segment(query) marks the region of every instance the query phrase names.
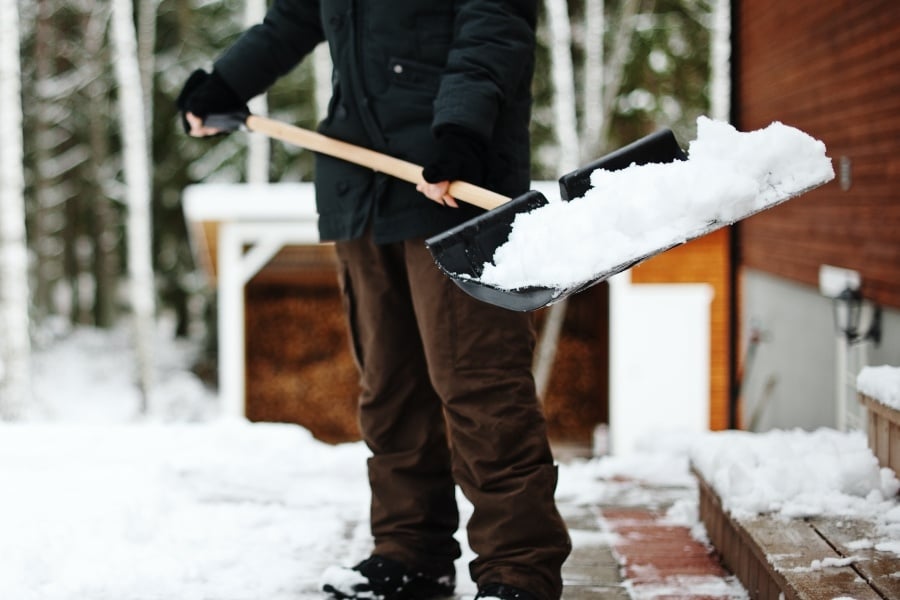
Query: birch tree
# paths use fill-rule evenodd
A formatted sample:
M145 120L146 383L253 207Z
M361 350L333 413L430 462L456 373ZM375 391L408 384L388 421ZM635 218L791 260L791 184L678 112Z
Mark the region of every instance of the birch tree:
M123 148L124 173L127 201L128 271L138 369L138 381L143 397L142 412L146 412L153 379L153 337L155 333L155 302L150 209L150 167L148 159L144 104L131 0L112 0L112 36L113 58L119 91L119 114Z
M584 15L584 76L582 110L583 118L582 155L587 156L601 137L607 118L603 110L603 79L606 71L604 67L606 22L604 0L585 0Z
M594 90L595 97L599 99L599 107L584 106L585 113L596 111L597 115L593 117L591 123L595 130L583 138L583 156L597 156L603 154L608 148L608 139L616 103L621 91L631 53L636 30L635 17L641 7L641 0L624 0L614 22L610 24L611 38L609 53L586 53L589 59L601 61L594 64L586 64L587 72L600 70L599 81L593 84L600 85L599 90ZM586 40L586 44L597 43L603 44L605 33L599 40ZM647 1L644 10L651 11L653 2ZM593 14L594 19L599 18Z
M137 54L141 77L141 88L143 93L145 120L148 130L152 130L153 120L153 85L155 69L155 48L157 25L157 12L159 0L140 0L137 4L138 9L137 28ZM147 152L148 162L152 163L152 143L148 136L148 148Z
M246 180L250 183L267 183L269 179L269 170L271 149L269 138L263 135L250 133L247 137L248 151ZM245 8L244 21L246 28L259 23L264 19L266 9L266 0L245 0ZM268 104L264 93L248 102L248 106L253 114L268 115Z
M608 140L615 110L632 54L632 47L636 30L636 16L641 9L652 10L653 1L622 0L607 33L606 4L604 0L584 0L581 44L583 52L581 97L577 93L576 80L578 76L573 60L573 28L567 0L545 0L546 40L549 49L552 96L553 131L557 146L554 164L558 176L576 169L589 158L597 157L608 149ZM543 397L547 390L567 309L567 301L563 300L547 309L535 354L534 373L538 396ZM611 49L605 51L608 37ZM578 118L579 105L581 109L581 123Z
M550 68L553 87L553 97L554 131L559 147L557 166L561 174L569 172L577 168L580 160L576 108L575 73L572 58L572 27L568 11L568 0L544 0L550 50Z
M559 175L567 173L577 168L580 162L576 106L575 77L572 56L572 28L566 0L544 0L550 50L550 69L552 74L553 94L554 133L559 147L558 163ZM547 390L566 313L567 303L565 299L550 307L545 313L545 318L536 348L533 369L538 397L543 398Z
M29 320L28 311L27 257L24 202L23 146L20 65L19 21L17 0L0 0L0 141L0 258L0 384L0 419L13 419L21 417L31 401Z
M731 48L731 0L713 0L711 20L710 65L710 118L727 121L730 117L731 74L730 70Z

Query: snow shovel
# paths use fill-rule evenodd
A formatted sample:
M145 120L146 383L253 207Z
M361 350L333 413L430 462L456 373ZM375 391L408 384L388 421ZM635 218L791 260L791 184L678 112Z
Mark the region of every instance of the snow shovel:
M538 191L532 190L514 199L462 181L453 181L448 190L453 197L487 210L484 214L426 240L426 244L439 268L467 293L480 300L511 310L527 312L549 305L599 282L642 261L644 257L601 274L591 281L566 289L539 286L505 290L479 281L484 264L491 261L495 250L506 242L516 216L548 204L546 197ZM236 113L209 115L204 121L204 125L224 131L233 131L243 128L322 154L357 164L414 184L421 181L422 166L266 117ZM559 182L563 201L580 197L591 187L590 176L596 169L619 170L634 164L663 163L687 158L670 130L663 130L636 141L560 178Z
M469 294L483 301L515 311L532 311L552 304L601 282L669 248L656 249L650 254L617 266L613 269L595 275L591 280L569 287L530 286L513 289L500 288L479 280L485 265L492 262L495 251L507 241L517 215L530 212L549 203L544 195L536 191L530 191L497 208L428 239L426 243L439 267L460 287ZM591 174L598 169L613 171L636 165L671 162L687 158L670 129L663 129L638 140L559 178L561 199L566 201L581 197L591 188Z

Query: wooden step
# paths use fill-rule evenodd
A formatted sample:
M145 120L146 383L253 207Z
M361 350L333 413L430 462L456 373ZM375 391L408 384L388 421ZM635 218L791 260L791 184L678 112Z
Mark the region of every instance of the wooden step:
M900 561L894 553L858 548L860 540L876 538L870 522L842 518L788 519L776 516L735 517L724 510L720 499L713 489L695 469L700 495L700 516L712 543L720 553L725 564L740 580L753 600L816 600L849 597L859 600L884 600L900 598Z

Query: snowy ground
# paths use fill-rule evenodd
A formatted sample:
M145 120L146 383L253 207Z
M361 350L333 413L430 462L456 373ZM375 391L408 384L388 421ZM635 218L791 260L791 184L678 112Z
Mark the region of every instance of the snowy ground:
M175 345L163 331L157 348L160 386L146 417L138 416L139 398L132 385L131 356L125 331L78 330L59 336L37 350L34 367L38 408L27 422L0 425L0 598L23 600L255 600L320 599L318 575L329 565L352 563L368 554L366 459L368 452L362 444L324 445L297 426L222 420L216 416L215 397L183 368L190 363L191 347ZM819 508L842 507L888 514L883 538L871 542L890 550L900 543L899 515L891 495L898 483L873 465L858 437L831 432L815 440L814 453L830 447L844 457L838 477L827 476L828 470L809 467L823 462L811 453L805 468L787 473L795 487L817 499L835 498L835 503L820 502ZM622 473L665 485L689 482L688 458L697 436L688 441L677 436L655 438L640 455L562 464L558 497L569 505L597 503L610 496L629 492L615 476ZM743 502L768 510L793 490L785 487L784 461L766 467L765 457L806 447L804 435L794 431L772 445L752 446L748 440L735 445L720 435L701 447L719 449L697 455L713 480L754 482L741 488ZM692 499L680 499L672 518L703 535ZM461 594L475 593L465 574L470 551L458 563ZM749 467L738 474L720 459L726 448ZM470 510L466 500L459 498L464 519Z

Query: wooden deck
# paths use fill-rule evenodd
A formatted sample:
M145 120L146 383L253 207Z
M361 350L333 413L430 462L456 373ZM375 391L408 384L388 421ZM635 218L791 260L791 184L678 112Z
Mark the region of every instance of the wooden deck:
M700 515L712 543L720 553L724 564L740 579L752 600L826 600L849 597L855 600L887 600L900 598L900 561L894 553L867 548L860 541L876 537L871 523L849 518L839 520L830 518L788 519L771 516L758 516L750 518L735 518L724 510L719 498L711 486L695 471L699 483Z

